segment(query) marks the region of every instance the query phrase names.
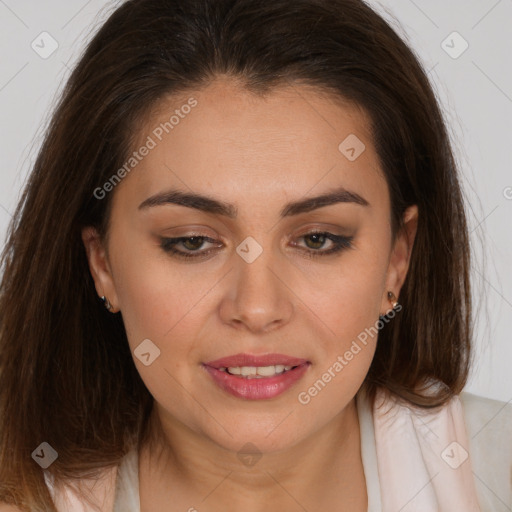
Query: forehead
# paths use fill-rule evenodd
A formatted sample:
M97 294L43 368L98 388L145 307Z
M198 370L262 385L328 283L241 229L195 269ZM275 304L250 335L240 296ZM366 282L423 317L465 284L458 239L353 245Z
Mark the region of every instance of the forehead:
M144 145L152 146L126 181L131 183L130 187L138 197L151 195L166 187L177 186L222 197L232 202L239 202L240 194L259 194L268 199L269 190L283 191L296 190L296 195L303 195L315 188L315 192L341 184L364 195L382 194L384 182L371 136L370 119L363 109L342 99L305 85L292 85L275 89L265 96L257 96L230 80L220 79L203 89L164 98L148 114L141 127L134 150ZM346 148L352 145L358 153L365 148L355 160L347 157Z

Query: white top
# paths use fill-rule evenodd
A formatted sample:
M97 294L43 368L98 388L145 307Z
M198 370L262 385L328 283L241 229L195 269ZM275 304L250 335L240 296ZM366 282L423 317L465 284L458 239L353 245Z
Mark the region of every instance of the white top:
M384 410L371 408L365 394L361 391L356 395L361 437L361 451L368 496L368 512L510 512L512 508L512 404L485 398L465 392L454 398L440 410L419 415L407 407L394 404L390 414L384 415ZM138 455L135 449L123 457L115 478L115 494L111 491L101 510L116 512L140 512L138 470ZM88 508L71 499L65 505L63 501L56 503L59 512L86 512ZM383 395L378 392L376 404L381 403ZM47 479L48 486L53 494L51 482Z

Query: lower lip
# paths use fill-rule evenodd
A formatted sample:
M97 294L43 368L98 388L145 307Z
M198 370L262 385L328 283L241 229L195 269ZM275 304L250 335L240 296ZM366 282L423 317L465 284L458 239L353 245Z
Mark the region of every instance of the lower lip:
M301 379L309 367L310 363L305 363L293 369L272 377L258 378L253 378L249 379L232 375L228 373L206 365L203 365L218 386L235 397L252 400L271 399L283 393L293 386L297 381Z

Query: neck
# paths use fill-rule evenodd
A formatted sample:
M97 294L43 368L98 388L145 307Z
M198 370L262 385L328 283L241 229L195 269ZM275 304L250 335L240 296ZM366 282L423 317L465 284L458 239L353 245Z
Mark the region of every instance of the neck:
M367 496L360 450L360 432L356 405L354 398L333 420L307 438L289 448L260 454L251 458L226 449L168 416L155 406L150 421L152 435L151 440L141 451L140 459L141 483L143 472L147 477L147 495L162 495L161 489L173 488L175 503L178 488L185 504L196 503L198 511L203 498L209 510L243 509L249 512L268 511L270 502L276 510L280 507L286 510L318 510L321 503L328 505L334 502L336 510L366 511Z

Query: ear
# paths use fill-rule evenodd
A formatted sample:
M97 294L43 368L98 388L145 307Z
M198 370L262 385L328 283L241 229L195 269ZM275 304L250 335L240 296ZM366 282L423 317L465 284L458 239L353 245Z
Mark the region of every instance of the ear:
M82 238L85 248L89 265L89 268L95 284L96 291L99 297L105 296L112 305L111 313L117 312L118 300L113 279L111 270L106 251L100 236L96 229L92 227L87 227L82 230Z
M417 205L412 205L406 209L403 216L404 226L397 235L391 254L386 277L386 285L381 305L382 315L384 315L391 310L391 305L387 295L388 291L392 291L398 299L401 288L406 278L410 263L410 259L417 230L418 216L418 210Z

